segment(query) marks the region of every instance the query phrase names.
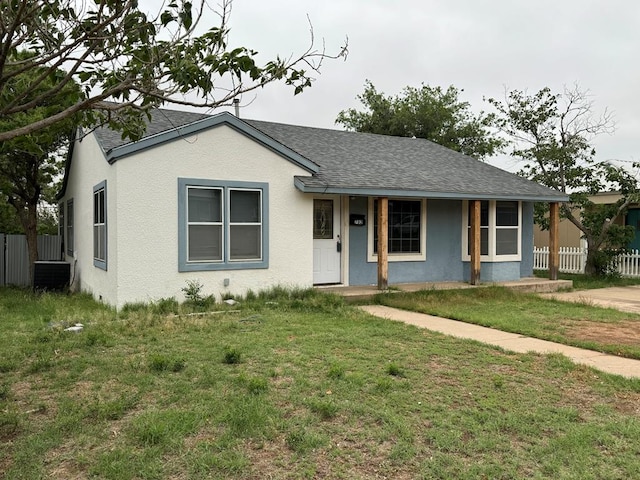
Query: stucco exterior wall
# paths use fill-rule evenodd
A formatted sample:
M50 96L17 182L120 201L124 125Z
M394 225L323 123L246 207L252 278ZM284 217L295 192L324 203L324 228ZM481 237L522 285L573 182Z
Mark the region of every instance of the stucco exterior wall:
M120 159L115 163L118 188L117 210L118 214L117 260L118 282L116 298L110 300L119 307L127 303L152 301L168 297L184 300L182 289L188 280L198 280L204 287L202 293L206 295L243 294L248 290L259 291L276 285L312 287L312 197L304 195L294 187L294 175L309 175L305 171L228 126L219 126L188 137ZM191 178L228 181L264 182L269 184L268 232L269 240L269 265L267 269L178 272L178 178Z
M69 219L66 213L67 200L73 199L74 219L74 255L68 255L65 248L66 259L72 266L73 288L91 293L96 300L102 300L109 303L117 297L117 263L115 263L117 242L116 206L117 190L115 169L109 165L93 135L89 135L76 142L65 195L61 200L65 205L65 218ZM93 261L93 187L106 179L107 217L107 270L95 267Z

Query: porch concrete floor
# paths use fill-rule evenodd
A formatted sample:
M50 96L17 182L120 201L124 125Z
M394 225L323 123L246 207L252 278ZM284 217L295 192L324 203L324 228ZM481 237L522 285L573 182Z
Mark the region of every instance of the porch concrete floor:
M409 283L394 284L389 286L387 292L391 293L398 291L413 292L423 290L437 290L454 289L477 288L498 285L524 292L543 293L556 292L560 290L571 289L573 286L573 282L569 280L554 280L533 277L529 278L523 278L517 281L484 283L474 286L464 282L431 282ZM335 293L345 297L349 301L359 301L371 299L375 295L381 292L376 285L362 286L349 286L334 285L330 286L316 286L317 289L327 292Z

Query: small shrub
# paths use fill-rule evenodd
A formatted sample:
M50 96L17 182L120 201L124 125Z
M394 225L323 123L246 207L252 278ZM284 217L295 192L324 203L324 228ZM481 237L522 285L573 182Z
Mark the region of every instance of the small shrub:
M197 280L187 280L186 283L187 285L181 289L188 302L189 302L195 305L203 305L205 298L202 293L203 285L200 281L196 279Z
M387 373L392 376L399 377L404 377L405 375L401 367L396 364L392 362L387 365Z
M241 361L241 353L238 349L230 347L225 347L223 355L223 360L221 361L225 364L239 364Z

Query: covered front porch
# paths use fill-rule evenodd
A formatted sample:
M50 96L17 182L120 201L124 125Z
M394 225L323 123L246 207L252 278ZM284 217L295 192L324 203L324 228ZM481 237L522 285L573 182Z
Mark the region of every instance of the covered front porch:
M317 286L316 288L322 291L337 294L343 296L348 301L356 302L357 301L367 300L380 293L407 292L412 292L424 290L439 290L452 289L481 288L491 286L502 286L523 292L538 293L546 293L555 292L572 288L574 283L570 280L554 280L532 277L507 282L479 283L472 285L466 282L429 282L407 283L392 284L385 290L379 290L378 285L356 286Z

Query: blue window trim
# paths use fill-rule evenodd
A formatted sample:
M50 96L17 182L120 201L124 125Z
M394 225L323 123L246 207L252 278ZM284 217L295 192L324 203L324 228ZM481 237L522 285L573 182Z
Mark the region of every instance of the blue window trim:
M226 270L259 269L265 269L269 267L269 200L268 183L255 182L227 181L204 179L178 178L178 268L179 272ZM216 262L188 262L187 257L187 187L214 187L223 189L224 207L225 211L223 227L224 257L222 261ZM257 261L233 261L229 260L230 249L226 247L229 236L229 190L235 188L261 190L262 206L262 259Z
M92 204L95 210L95 193L101 190L104 190L104 230L103 237L105 252L105 260L94 258L94 266L103 270L107 271L108 245L108 224L107 217L108 219L107 196L107 182L108 181L104 180L93 187L93 191ZM93 234L95 235L95 229Z

